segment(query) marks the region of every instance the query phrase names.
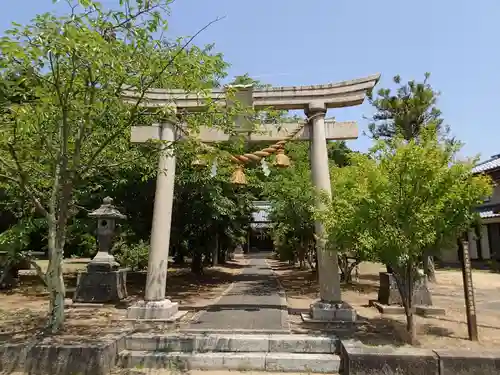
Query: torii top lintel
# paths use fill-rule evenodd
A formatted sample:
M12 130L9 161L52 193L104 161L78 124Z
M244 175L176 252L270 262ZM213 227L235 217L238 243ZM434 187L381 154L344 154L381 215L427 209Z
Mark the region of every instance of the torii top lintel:
M274 109L291 110L306 109L309 103L316 102L323 102L327 108L347 107L362 104L366 96L367 91L373 89L380 77L380 73L362 78L330 84L319 85L258 88L252 90L252 104L255 109L276 108ZM202 110L206 106L204 98L198 94L188 93L182 90L150 89L144 96L143 106L154 108L162 107L168 105L175 105L178 110L197 111ZM226 89L214 89L208 94L208 98L221 104L226 103ZM124 91L123 98L126 100L135 100L138 96L137 92L131 91Z

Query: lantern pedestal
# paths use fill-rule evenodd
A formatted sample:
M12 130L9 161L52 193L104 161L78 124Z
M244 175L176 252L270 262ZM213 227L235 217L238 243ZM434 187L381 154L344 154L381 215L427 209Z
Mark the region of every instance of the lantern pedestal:
M120 269L119 265L110 253L99 252L87 266L87 271L78 273L77 286L73 300L76 302L87 303L115 303L127 298L126 277L128 269Z

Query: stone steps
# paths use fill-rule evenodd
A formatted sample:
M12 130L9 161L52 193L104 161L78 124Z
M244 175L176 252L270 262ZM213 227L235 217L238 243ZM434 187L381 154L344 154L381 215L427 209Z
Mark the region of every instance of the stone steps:
M190 334L183 333L178 334L172 334L157 335L149 334L133 334L126 337L125 348L129 350L150 351L175 352L274 352L297 353L310 353L327 354L338 353L338 347L339 341L336 337L330 336L315 336L295 334Z
M125 337L125 349L120 354L120 366L124 368L176 369L185 370L214 370L265 371L320 373L338 373L340 364L340 358L337 354L339 341L336 337L283 334L202 334L176 333L159 335L138 333Z
M241 352L237 353L231 352L175 352L141 351L124 350L120 354L120 367L129 368L168 369L172 371L201 370L207 371L212 370L259 371L321 373L338 374L340 366L340 357L333 354L299 353Z

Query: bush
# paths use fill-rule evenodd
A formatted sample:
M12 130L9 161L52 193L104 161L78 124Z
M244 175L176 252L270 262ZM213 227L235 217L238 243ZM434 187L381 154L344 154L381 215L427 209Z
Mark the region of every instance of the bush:
M115 246L114 255L116 259L121 266L129 268L133 271L139 271L146 270L148 265L149 249L149 244L141 240L137 243L133 244L128 244L124 242L118 242Z

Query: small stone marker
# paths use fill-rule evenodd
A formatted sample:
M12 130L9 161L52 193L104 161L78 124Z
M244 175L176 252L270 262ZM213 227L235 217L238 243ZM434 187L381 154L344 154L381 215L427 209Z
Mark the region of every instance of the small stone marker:
M388 272L379 272L379 278L380 282L377 300L369 300L370 306L374 306L380 312L384 314L404 314L404 308L402 304L402 299L395 279L393 274ZM433 305L430 291L427 285L426 277L422 270L419 270L417 278L414 281L412 300L412 305L415 309L416 315L426 316L445 315L445 309Z
M94 303L117 302L127 297L126 282L126 277L127 269L120 268L113 255L109 253L115 233L116 224L116 220L121 219L126 219L126 216L122 214L114 207L112 198L107 197L103 200L103 204L96 210L89 214L89 216L97 219L98 226L97 228L98 250L97 254L89 263L85 272L79 273L75 295L73 299L75 302Z

